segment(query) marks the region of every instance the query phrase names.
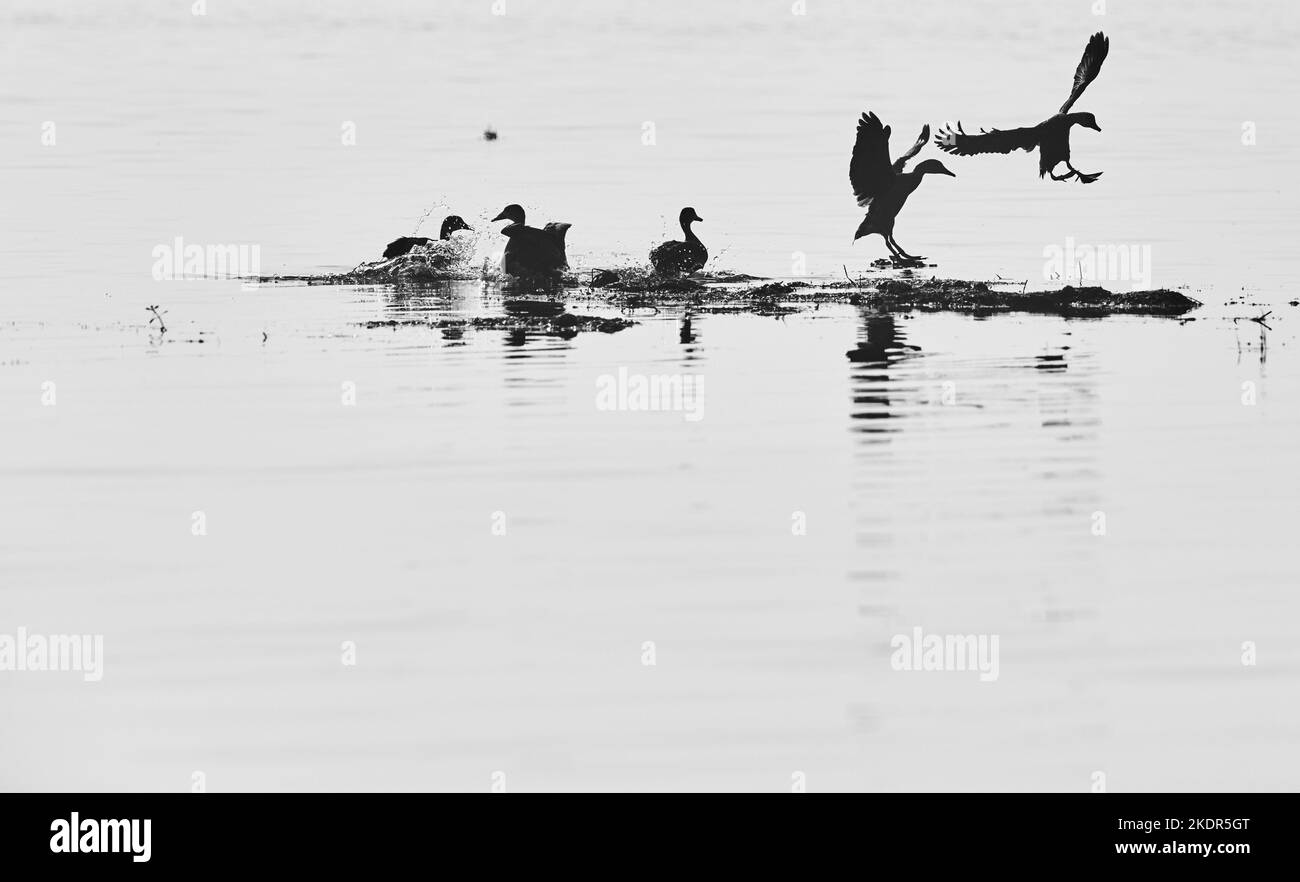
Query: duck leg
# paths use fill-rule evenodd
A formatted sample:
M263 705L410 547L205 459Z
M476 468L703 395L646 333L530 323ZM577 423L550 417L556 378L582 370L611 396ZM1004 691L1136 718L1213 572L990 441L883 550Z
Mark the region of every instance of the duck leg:
M887 239L888 242L892 243L892 247L896 250L898 255L907 260L916 261L920 261L925 259L924 256L913 256L904 251L902 247L893 238L892 233Z
M890 236L882 233L882 238L894 259L902 259L900 252L891 240Z
M1091 183L1098 179L1103 173L1101 172L1089 174L1080 172L1076 169L1067 161L1066 164L1072 173L1083 183Z
M1071 170L1067 173L1059 176L1051 169L1048 173L1052 180L1059 181L1067 181L1076 176L1079 173L1070 166L1067 161L1067 166Z

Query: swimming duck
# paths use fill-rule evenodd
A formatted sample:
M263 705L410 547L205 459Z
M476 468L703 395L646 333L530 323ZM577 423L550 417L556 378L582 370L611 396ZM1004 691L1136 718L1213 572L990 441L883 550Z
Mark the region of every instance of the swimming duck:
M860 119L849 171L850 182L858 205L867 207L867 213L855 233L854 240L873 234L880 234L894 257L907 260L920 260L924 258L910 255L901 248L892 235L896 217L910 195L919 186L925 174L940 174L957 177L937 160L931 159L921 162L910 172L903 171L906 164L924 147L930 136L930 126L925 125L913 146L896 161L890 162L888 142L891 132L890 127L884 126L874 113L863 113Z
M1085 184L1095 182L1103 172L1088 174L1080 172L1070 164L1069 132L1072 125L1079 125L1100 132L1095 116L1089 112L1069 113L1070 109L1098 74L1109 50L1109 41L1101 31L1090 38L1075 73L1071 93L1056 115L1034 126L1005 130L985 131L978 135L967 135L958 123L956 133L946 127L936 139L936 144L944 151L961 155L988 153L1008 154L1019 148L1030 152L1037 146L1040 157L1040 179L1047 173L1055 181L1065 181L1074 178ZM1069 171L1059 176L1053 171L1062 161Z
M656 272L662 275L689 275L703 268L708 259L708 250L690 228L692 222L703 222L693 207L684 207L679 214L679 223L684 235L684 241L670 240L659 245L650 252L649 258Z
M518 277L553 276L568 267L565 246L565 234L572 224L552 223L541 229L525 226L525 211L519 204L509 204L492 221L507 220L511 222L500 231L509 239L504 252L503 272Z
M428 245L432 240L427 237L401 237L388 244L382 256L386 259L390 259L409 253L413 247ZM461 217L452 215L445 218L440 231L439 240L449 240L454 232L461 230L472 230Z

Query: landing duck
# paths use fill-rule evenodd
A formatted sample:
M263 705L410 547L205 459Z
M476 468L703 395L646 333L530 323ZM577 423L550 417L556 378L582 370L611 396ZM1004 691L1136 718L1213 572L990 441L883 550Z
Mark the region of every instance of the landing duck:
M899 260L918 261L925 257L909 255L894 239L893 231L896 218L908 198L927 174L955 175L937 160L929 159L921 162L910 172L903 171L907 163L918 154L930 138L930 126L926 124L912 147L897 160L890 162L888 143L891 131L874 113L868 112L861 115L849 170L849 177L857 204L869 210L855 233L854 240L873 234L881 235L894 258Z
M663 243L653 249L649 254L650 261L656 272L661 275L689 275L702 269L708 259L708 250L692 230L690 225L695 222L703 222L693 207L684 207L679 214L679 223L684 235L684 241L671 240Z
M1100 132L1100 128L1094 115L1089 112L1070 112L1071 108L1098 74L1109 50L1109 40L1101 31L1091 37L1075 72L1073 86L1068 98L1055 115L1034 126L1003 130L993 129L977 135L967 135L958 122L956 131L946 127L936 138L936 144L944 151L959 155L994 153L1008 154L1016 150L1039 151L1040 178L1047 174L1055 181L1067 181L1073 178L1085 184L1095 182L1103 173L1081 173L1070 164L1069 132L1074 124ZM1056 175L1055 168L1063 162L1068 170L1064 175Z
M502 267L506 274L518 277L533 278L553 277L568 267L565 245L565 234L572 224L562 223L549 223L542 229L527 226L524 208L517 204L509 204L492 221L506 220L511 222L500 231L509 239L505 249Z
M401 237L388 244L383 254L384 259L390 259L407 254L416 246L427 246L432 240L427 237ZM450 240L453 233L462 230L467 230L472 232L472 228L459 216L452 215L444 218L438 239L442 241Z

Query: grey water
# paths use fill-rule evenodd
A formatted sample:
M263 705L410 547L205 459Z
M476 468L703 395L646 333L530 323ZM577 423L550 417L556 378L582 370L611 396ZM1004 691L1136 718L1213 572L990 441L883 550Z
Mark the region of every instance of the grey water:
M66 671L0 671L0 789L16 790L418 790L791 790L1081 790L1296 790L1300 566L1296 559L1300 366L1296 352L1294 46L1300 14L1281 1L1228 17L1217 4L941 3L344 3L101 4L17 0L0 9L0 243L0 633L103 635L103 679ZM1075 165L1106 174L1090 186L1039 181L1031 156L943 158L958 178L927 179L900 216L896 238L944 276L1056 285L1050 254L1119 246L1145 258L1107 288L1175 287L1205 303L1186 319L887 312L830 304L781 317L569 303L573 312L635 319L626 331L559 336L419 325L509 312L495 281L456 281L420 290L153 279L154 249L175 241L257 245L263 273L326 273L377 257L385 242L459 213L477 230L476 259L491 262L503 244L489 220L508 202L524 203L533 222L570 221L569 258L579 268L640 263L692 204L715 270L819 282L869 272L881 241L849 242L860 218L846 180L856 115L870 108L893 126L895 154L928 122L1001 127L1036 123L1061 104L1088 33L1110 34L1111 56L1079 107L1096 113L1103 132L1075 131ZM897 670L892 641L920 626L926 633L998 636L999 672ZM598 395L619 374L697 382L691 408L609 409Z

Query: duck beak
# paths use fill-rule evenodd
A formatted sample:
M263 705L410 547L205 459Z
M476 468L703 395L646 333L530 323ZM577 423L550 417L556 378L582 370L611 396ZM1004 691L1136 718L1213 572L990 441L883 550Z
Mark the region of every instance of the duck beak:
M1089 127L1098 132L1102 131L1101 127L1098 125L1089 126Z
M956 177L955 173L945 169L942 173L948 175L946 176Z
M493 222L508 219L506 215L504 210L491 220Z

